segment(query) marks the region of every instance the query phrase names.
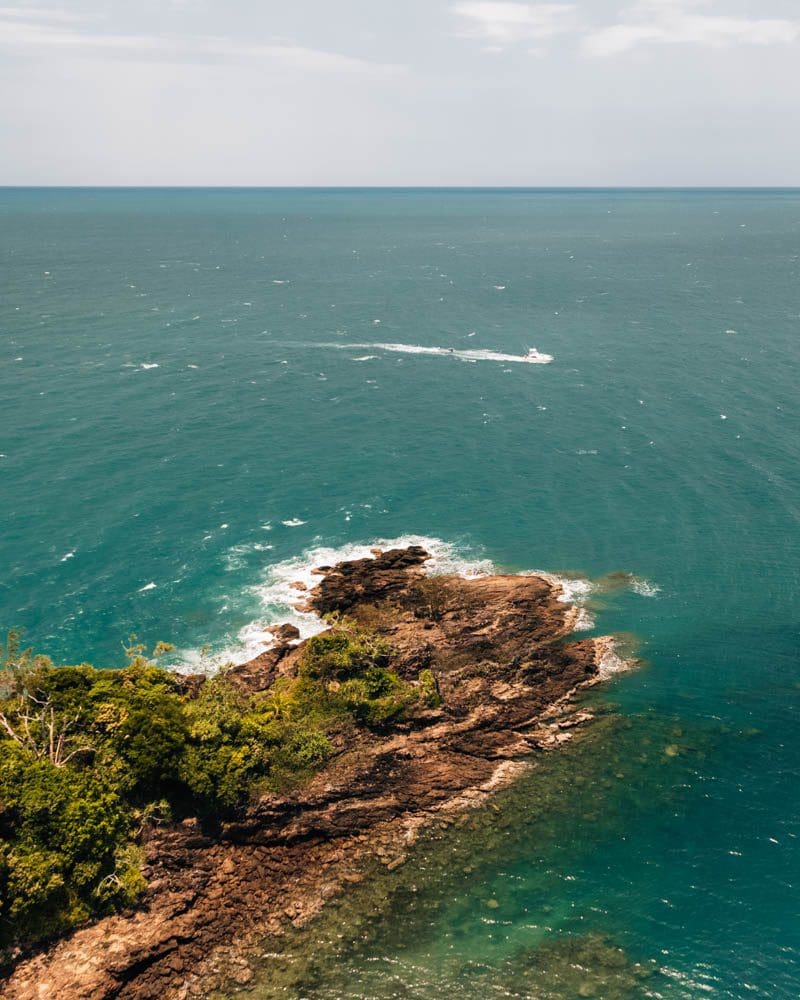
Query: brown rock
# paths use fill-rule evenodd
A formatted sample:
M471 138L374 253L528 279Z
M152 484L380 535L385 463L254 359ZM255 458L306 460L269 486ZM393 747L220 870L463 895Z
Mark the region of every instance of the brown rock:
M569 695L599 677L596 639L564 644L571 610L552 583L539 577L497 576L470 580L424 577L428 552L414 546L319 569L320 582L307 596L317 613L343 612L383 629L393 649L391 666L413 681L422 669L433 671L444 703L436 711L421 707L397 729L382 733L362 730L350 744L341 739L333 763L294 796L266 796L210 837L194 820L154 831L146 845L148 887L137 910L105 918L75 932L42 954L20 961L0 989L4 1000L85 1000L168 1000L209 991L224 983L226 968L241 987L254 977L244 960L266 935L280 933L287 920L300 928L317 914L329 896L363 879L362 866L379 855L391 870L405 861L397 846L410 843L425 824L450 822L526 770L532 750L557 747L591 716L569 714ZM227 676L245 691L265 691L279 675L292 675L304 648L294 625L274 628L275 645L248 663L233 668ZM179 978L191 969L191 982Z

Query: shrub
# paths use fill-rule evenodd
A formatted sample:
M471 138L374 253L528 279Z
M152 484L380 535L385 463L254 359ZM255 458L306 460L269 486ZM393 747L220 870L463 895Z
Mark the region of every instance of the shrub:
M429 708L436 708L440 707L442 703L442 699L435 676L430 669L424 669L419 674L419 687L420 701Z
M414 703L434 704L438 695L432 673L422 672L419 687L403 680L389 668L392 650L386 641L349 619L333 617L329 631L308 641L295 678L280 678L269 691L250 697L220 674L186 690L180 677L155 665L132 636L126 668L98 671L90 666L61 667L20 647L19 634L12 631L0 658L0 800L0 952L16 944L34 942L69 929L94 914L108 913L133 902L144 886L141 852L136 842L153 824L192 814L210 823L231 816L256 793L286 791L308 781L335 754L334 743L355 726L382 728L396 723ZM170 648L160 643L153 656Z
M115 854L130 834L130 812L114 780L96 768L69 764L61 767L7 741L0 752L0 798L6 842L3 851L4 874L0 891L0 942L37 937L66 929L89 916L98 906L93 894L100 883L115 867Z
M330 630L309 639L300 666L301 672L312 678L326 681L343 680L360 675L368 668L375 665L386 666L391 653L391 646L377 635L359 627L353 620L343 617L329 616Z

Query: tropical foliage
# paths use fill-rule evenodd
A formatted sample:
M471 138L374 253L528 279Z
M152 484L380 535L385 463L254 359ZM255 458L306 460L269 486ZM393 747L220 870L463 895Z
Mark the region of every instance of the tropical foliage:
M184 678L156 663L171 647L160 643L148 657L134 636L126 651L129 663L121 669L96 669L86 664L66 667L22 649L18 632L10 632L0 659L0 950L62 932L94 915L111 912L133 902L143 887L141 838L156 825L195 815L209 829L242 808L254 795L285 792L309 780L360 727L382 729L397 723L416 704L436 706L439 695L431 673L410 684L390 669L392 649L383 639L346 619L334 618L328 631L308 641L294 676L280 678L268 691L250 695L221 673L204 680Z

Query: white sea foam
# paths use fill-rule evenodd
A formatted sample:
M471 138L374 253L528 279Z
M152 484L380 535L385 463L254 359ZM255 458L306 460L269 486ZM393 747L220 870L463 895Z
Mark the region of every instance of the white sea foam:
M534 348L529 348L526 354L520 355L509 354L485 349L460 349L396 343L317 343L309 346L342 350L379 350L387 352L417 355L449 357L472 363L483 361L530 364L549 364L554 360L553 356L540 352Z
M631 665L630 661L624 660L619 654L612 638L607 637L599 641L600 654L598 664L598 675L600 679L605 680L630 669Z
M364 362L378 359L376 355L363 355L365 356L354 357L352 360L356 362Z
M225 566L228 571L233 571L245 567L249 562L251 556L255 553L262 553L267 552L273 549L272 544L260 543L243 543L232 547L227 552L224 557Z
M655 598L661 592L661 588L657 585L645 579L632 576L630 586L635 593L643 597L650 598Z
M571 629L576 632L581 631L590 631L595 627L596 623L593 617L586 607L580 605L576 605L577 613Z
M161 366L157 363L141 363L139 367L143 370L147 370L159 368Z
M561 592L557 599L561 602L573 605L576 609L577 613L573 627L573 631L587 631L595 628L595 620L586 605L594 590L594 584L589 580L584 578L563 576L542 571L532 571L523 575L533 575L541 577L558 586Z
M262 615L242 628L229 646L209 657L196 650L182 650L177 658L182 669L214 670L228 663L235 664L245 663L269 648L276 641L269 625L289 623L297 626L302 640L323 631L327 626L315 613L301 610L305 594L319 582L320 576L312 571L323 565L331 566L343 561L374 557L373 549L385 550L420 545L433 556L426 565L426 572L433 574L452 574L471 579L490 574L495 570L491 561L463 553L453 545L435 538L408 535L392 539L378 539L366 544L350 544L337 548L319 546L309 549L297 557L279 562L267 568L260 583L251 588L262 608ZM244 561L245 550L254 546L237 546L230 551L226 560L230 569L238 568ZM296 584L302 584L307 590L300 589Z
M304 525L306 522L298 518L294 518L289 520L285 520L281 522L284 526L289 527L298 527Z
M151 582L139 589L140 594L141 593L153 590L157 588L157 584L155 582Z
M497 569L491 560L441 539L417 535L405 535L390 539L378 539L362 544L351 543L338 547L317 546L306 550L296 557L275 563L264 570L262 580L250 589L260 605L261 614L238 632L233 642L210 658L192 650L180 653L180 664L197 669L216 669L227 663L238 664L247 662L271 647L276 639L270 627L285 623L293 624L300 633L300 641L323 631L327 626L316 613L303 610L306 596L320 581L319 567L336 565L341 562L375 557L375 550L384 551L419 546L432 555L425 565L425 572L430 575L456 575L466 579L475 579L495 573ZM542 577L561 588L557 599L578 609L573 631L591 630L596 624L587 606L596 586L588 579L533 570L519 575ZM269 550L272 546L261 543L251 543L233 547L225 558L229 569L241 568L250 554ZM610 646L604 652L600 676L608 676L626 668L626 664ZM631 577L631 588L646 596L654 596L659 589L647 581Z
M313 571L321 566L333 566L340 562L374 557L374 549L386 550L417 545L426 549L432 557L426 565L426 572L433 574L455 574L469 579L493 573L493 565L489 560L466 557L453 545L434 538L409 535L391 539L379 539L367 544L348 544L337 548L321 546L307 550L297 557L277 563L267 569L263 581L254 588L265 610L284 617L271 620L290 621L298 627L303 638L321 631L326 627L316 614L298 610L298 604L302 604L304 592L293 584L302 584L308 591L318 584L321 577Z
M75 553L74 551L70 551L63 556L61 560L62 563L67 561L75 557Z

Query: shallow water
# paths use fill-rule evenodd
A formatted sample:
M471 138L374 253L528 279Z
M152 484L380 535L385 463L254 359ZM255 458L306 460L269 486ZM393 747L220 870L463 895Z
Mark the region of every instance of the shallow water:
M259 648L273 614L286 618L287 586L327 549L348 554L379 539L436 538L442 568L546 569L597 578L623 569L647 584L594 594L597 631L635 631L649 665L613 683L612 697L636 731L660 734L644 760L630 740L624 778L594 779L575 796L565 769L561 810L529 824L524 801L513 797L502 808L515 842L506 855L482 853L482 835L466 839L480 876L456 881L440 862L427 892L435 917L399 896L385 908L380 932L345 953L354 995L436 997L446 988L479 995L564 996L586 983L560 982L564 965L614 966L617 946L652 977L612 987L668 996L789 997L800 995L797 780L800 769L797 597L800 502L796 376L800 350L800 192L516 192L0 191L0 475L5 516L1 542L0 623L25 626L30 640L60 659L118 663L127 634L176 642L187 660L206 642L222 657ZM319 996L343 995L337 958L309 979ZM523 364L462 355L475 352L522 357L532 347L554 359L549 364ZM436 353L385 350L386 345L444 349Z

